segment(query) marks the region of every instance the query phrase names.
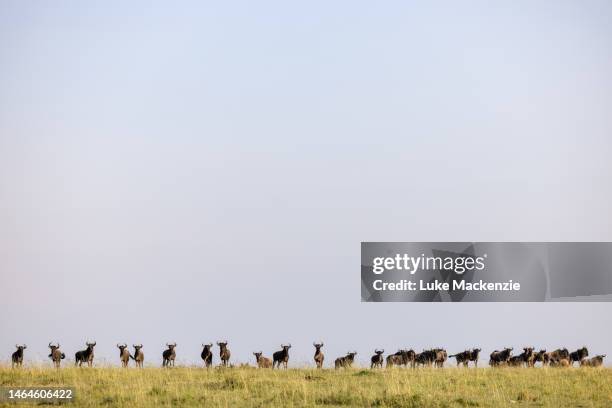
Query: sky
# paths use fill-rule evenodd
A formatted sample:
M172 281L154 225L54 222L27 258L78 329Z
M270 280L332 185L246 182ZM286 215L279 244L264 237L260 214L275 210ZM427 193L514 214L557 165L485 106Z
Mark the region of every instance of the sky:
M326 364L354 349L363 365L375 349L444 347L452 353L480 345L484 354L503 347L577 348L587 344L592 354L612 354L611 303L360 303L360 242L369 241L612 241L612 3L607 1L333 2L50 2L2 0L0 10L0 361L8 361L16 343L27 343L26 359L47 363L48 341L59 342L69 358L89 340L97 340L97 361L118 364L117 342L143 343L146 362L159 366L165 342L177 342L177 362L199 364L200 343L228 339L234 362L254 362L253 350L269 355L283 343L292 343L291 364L312 364L313 340L325 341Z

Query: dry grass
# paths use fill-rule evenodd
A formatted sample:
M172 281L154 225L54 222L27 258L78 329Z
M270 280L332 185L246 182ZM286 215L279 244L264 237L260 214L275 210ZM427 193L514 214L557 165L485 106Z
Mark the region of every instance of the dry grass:
M57 370L50 368L31 368L16 370L0 367L0 386L67 386L76 388L76 400L72 406L136 406L289 407L320 406L381 407L498 407L502 406L597 407L612 407L612 370L607 368L599 369L510 369L397 369L376 371L355 369L344 371L304 369L290 369L286 371L257 370L252 368L210 369L180 367L168 369L154 368L137 369L105 368L64 368ZM29 406L26 402L17 406Z

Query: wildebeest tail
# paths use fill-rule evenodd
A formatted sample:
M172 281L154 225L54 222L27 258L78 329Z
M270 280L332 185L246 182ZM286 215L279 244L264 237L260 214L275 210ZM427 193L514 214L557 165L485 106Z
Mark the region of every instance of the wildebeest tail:
M62 352L61 355L61 359L65 359L65 353Z
M133 355L129 354L129 357L134 360L135 360L135 357Z

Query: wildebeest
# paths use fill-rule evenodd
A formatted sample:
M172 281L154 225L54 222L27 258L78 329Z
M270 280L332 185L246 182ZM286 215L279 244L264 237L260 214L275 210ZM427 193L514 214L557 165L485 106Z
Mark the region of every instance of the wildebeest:
M415 353L412 349L408 350L400 349L395 353L387 356L386 360L386 364L387 368L395 366L399 366L403 365L407 367L408 363L414 364L415 357Z
M134 351L134 356L130 355L131 358L135 361L136 365L136 367L142 368L143 366L144 358L144 354L142 350L143 346L144 345L141 344L137 345L133 345Z
M77 351L75 354L75 366L82 366L83 363L87 363L88 366L91 367L93 363L94 353L94 348L97 342L90 343L86 342L86 350Z
M475 367L477 368L479 356L479 354L481 350L480 348L476 348L472 349L469 359L469 361L475 362L474 363Z
M350 368L352 365L354 361L355 356L358 355L356 351L352 352L348 352L345 357L340 357L335 360L335 367L336 369L343 368Z
M461 363L464 367L468 366L469 359L471 352L471 350L466 350L464 351L453 355L449 355L449 358L456 358L456 362L458 368Z
M164 350L162 355L163 359L162 366L165 367L174 366L175 364L176 353L175 349L177 345L176 343L171 343L173 344L166 343L167 348L169 349Z
M61 360L65 358L65 354L60 350L60 345L58 342L56 345L52 345L50 342L48 346L50 348L51 352L49 356L52 360L56 368L60 368Z
M442 368L443 368L444 363L447 359L448 356L446 350L442 349L438 349L439 350L436 350L435 360L434 358L435 367Z
M378 367L381 368L383 367L384 358L383 357L384 349L382 350L375 349L375 353L371 358L371 369Z
M431 366L437 358L438 352L443 351L443 349L439 348L434 348L436 349L424 350L420 353L416 354L415 361L416 365Z
M123 343L125 344L117 344L117 348L119 348L120 352L119 356L121 361L122 367L127 368L129 363L130 357L130 355L127 344Z
M605 355L598 355L589 359L582 359L580 362L580 366L593 367L598 367L602 365L603 363L603 359L607 356Z
M570 366L570 362L569 358L559 358L561 359L554 360L550 360L550 366L553 367L568 367Z
M532 366L531 362L533 359L534 354L533 351L533 347L526 347L528 348L523 348L523 352L516 356L510 357L508 361L507 360L508 365L513 366L524 366L522 365Z
M220 351L220 357L221 363L224 367L228 366L231 355L230 351L227 347L228 343L226 339L224 342L217 342L218 347L219 345Z
M321 350L324 344L323 342L319 343L314 343L313 341L313 345L315 348L314 360L317 368L322 368L323 366L324 358L324 354Z
M211 349L213 345L213 343L208 343L210 344L202 344L203 349L201 353L201 357L203 361L206 368L208 368L212 365L213 357L212 351Z
M562 360L568 360L569 363L569 352L566 347L562 349L558 349L552 352L546 353L548 362L552 365L559 365L558 363Z
M286 345L282 344L281 345L281 350L273 353L273 364L272 368L277 367L275 368L280 368L281 362L286 370L287 369L289 357L289 348L291 348L291 344Z
M470 361L474 362L476 367L477 367L480 350L482 349L476 348L464 351L448 357L456 357L457 367L461 364L465 367L468 367Z
M257 364L259 368L271 368L272 366L272 362L269 358L265 357L262 355L262 351L258 352L253 353L255 356Z
M513 349L514 348L506 348L501 351L497 350L496 350L490 354L490 359L489 364L492 366L498 366L507 363L511 357L511 353Z
M548 364L547 352L546 354L546 349L542 349L537 352L534 352L532 363L533 366L536 362L540 362L544 365Z
M24 351L27 347L25 344L21 345L15 345L15 346L17 350L13 353L12 354L12 368L16 367L14 366L20 367L22 366L24 355Z
M579 362L585 358L589 356L587 347L583 347L569 354L570 363L573 367L573 362Z

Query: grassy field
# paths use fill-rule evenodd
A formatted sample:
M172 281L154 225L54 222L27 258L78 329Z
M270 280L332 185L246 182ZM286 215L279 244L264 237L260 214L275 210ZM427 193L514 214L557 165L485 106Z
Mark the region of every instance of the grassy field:
M48 368L11 370L5 367L0 369L0 386L67 386L76 388L76 399L71 406L141 406L298 407L307 406L404 407L495 407L506 406L599 407L612 407L612 369L558 369L553 368L517 369L508 368L492 369L396 369L375 371L354 369L344 371L304 369L290 369L286 371L259 370L251 368L209 369L180 367L168 369L154 368L137 369L105 368L63 368L59 370ZM21 401L17 406L30 406ZM16 406L8 403L1 406Z

